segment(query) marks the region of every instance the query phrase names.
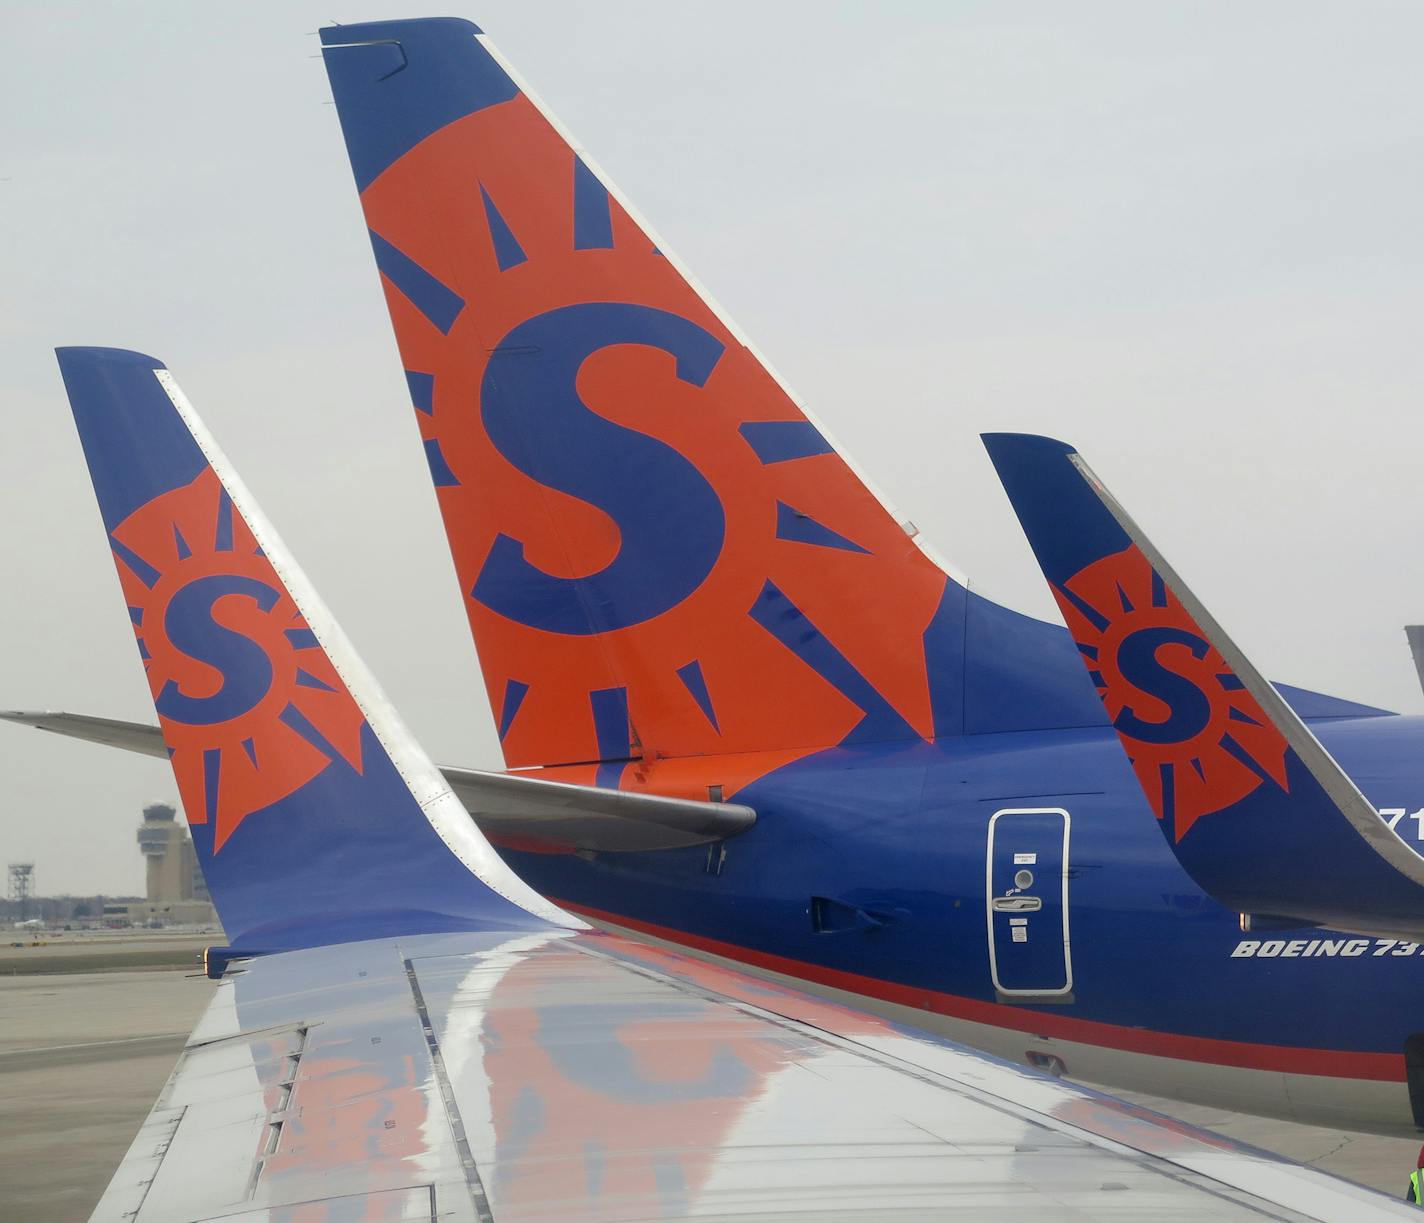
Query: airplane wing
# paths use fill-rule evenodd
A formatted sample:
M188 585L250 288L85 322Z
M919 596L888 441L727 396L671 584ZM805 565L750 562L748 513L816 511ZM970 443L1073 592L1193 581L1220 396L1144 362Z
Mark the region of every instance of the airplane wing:
M1406 1216L1407 1207L1329 1176L1245 1148L1103 1095L717 968L606 936L546 932L417 936L282 953L230 967L94 1216L100 1220L361 1220L898 1219L1367 1219Z
M1257 923L1284 921L1371 933L1424 935L1424 860L1396 834L1273 685L1253 666L1072 447L1044 437L987 433L985 445L1148 800L1175 855L1203 891Z
M526 1220L815 1217L821 1219L978 1217L1367 1219L1402 1215L1407 1208L1362 1188L1236 1145L1090 1091L724 969L594 931L527 887L497 856L408 731L161 363L131 352L67 348L60 363L193 841L230 944L204 957L216 993L95 1213L101 1221Z
M678 848L724 840L746 831L756 820L755 810L743 804L694 800L630 791L610 790L514 774L441 766L440 772L486 837L498 844L554 852L638 852ZM166 760L168 752L159 726L57 711L16 711L0 711L1 719Z

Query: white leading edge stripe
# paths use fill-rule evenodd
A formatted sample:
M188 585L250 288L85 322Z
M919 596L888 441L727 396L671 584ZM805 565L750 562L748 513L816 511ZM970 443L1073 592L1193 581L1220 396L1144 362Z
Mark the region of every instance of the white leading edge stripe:
M377 738L438 835L456 857L491 890L527 912L555 924L573 929L587 929L587 924L558 907L524 883L495 852L415 738L253 498L167 369L154 370L156 377L332 663Z

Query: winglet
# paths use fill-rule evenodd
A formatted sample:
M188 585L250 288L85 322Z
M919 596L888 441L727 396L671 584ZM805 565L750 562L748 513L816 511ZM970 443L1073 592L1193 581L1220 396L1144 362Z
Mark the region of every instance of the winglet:
M1407 625L1405 631L1416 671L1422 688L1424 688L1424 625Z
M61 348L58 357L173 769L205 878L230 939L244 947L272 949L444 930L581 925L529 888L497 857L414 739L216 445L163 363L137 353L103 348Z
M1245 914L1268 915L1342 927L1418 931L1424 928L1424 860L1397 836L1291 707L1236 646L1072 447L1045 437L988 433L983 440L1127 755L1171 848L1196 882L1215 898Z

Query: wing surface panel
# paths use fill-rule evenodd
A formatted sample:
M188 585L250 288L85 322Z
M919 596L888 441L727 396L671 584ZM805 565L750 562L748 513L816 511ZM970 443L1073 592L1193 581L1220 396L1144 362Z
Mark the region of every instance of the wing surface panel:
M1004 1212L1062 1219L1351 1219L1403 1217L1404 1209L1386 1198L1100 1095L729 970L600 934L549 931L427 935L287 952L233 964L94 1217L101 1220L290 1219L606 1220L642 1218L1003 1218Z

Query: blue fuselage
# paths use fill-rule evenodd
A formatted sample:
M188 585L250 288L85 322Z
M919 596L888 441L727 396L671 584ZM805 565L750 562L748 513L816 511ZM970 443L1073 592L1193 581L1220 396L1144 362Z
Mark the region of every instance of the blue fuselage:
M987 735L827 750L771 772L736 795L759 813L751 831L722 845L644 854L555 855L508 852L514 867L540 891L610 923L851 995L862 1004L1073 1075L1274 1114L1398 1133L1415 1129L1406 1084L1406 1040L1424 1029L1424 947L1412 943L1310 929L1242 932L1240 916L1209 899L1180 868L1152 816L1112 730L1096 729ZM1424 718L1377 717L1314 722L1313 729L1377 807L1424 809ZM1329 870L1328 864L1295 861L1284 838L1276 862L1281 871ZM1421 821L1404 817L1397 827L1407 841L1418 845Z

